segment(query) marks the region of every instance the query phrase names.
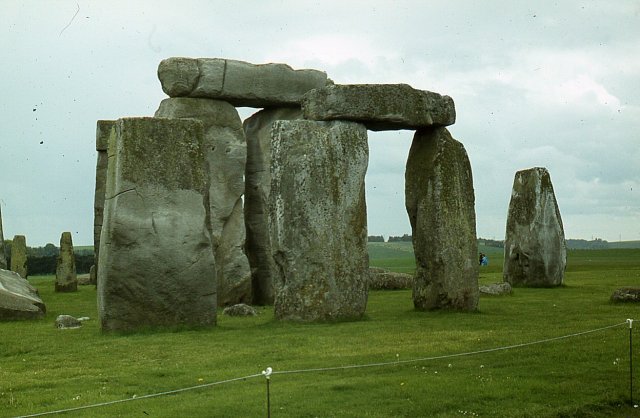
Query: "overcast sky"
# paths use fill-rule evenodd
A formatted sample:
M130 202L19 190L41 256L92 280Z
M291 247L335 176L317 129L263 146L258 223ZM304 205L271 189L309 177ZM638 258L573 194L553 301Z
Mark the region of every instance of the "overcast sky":
M457 122L448 129L467 149L473 170L478 237L503 239L514 172L539 165L550 171L567 238L601 238L611 241L640 239L640 3L636 1L362 1L174 1L64 1L1 0L0 5L0 124L0 197L5 239L26 234L28 246L41 246L50 242L58 245L62 231L71 231L75 245L92 245L96 120L133 116L152 116L164 96L157 78L158 62L172 56L231 58L255 63L284 62L297 69L311 68L325 71L337 83L401 83L451 96L456 104ZM411 232L404 206L404 169L413 131L370 133L370 162L366 180L369 235L400 235ZM239 109L243 119L255 110Z

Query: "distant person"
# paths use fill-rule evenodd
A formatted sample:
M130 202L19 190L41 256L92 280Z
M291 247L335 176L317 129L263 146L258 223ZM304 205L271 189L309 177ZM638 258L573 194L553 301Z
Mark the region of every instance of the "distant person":
M484 253L480 252L479 255L479 265L482 265L483 257L485 257Z
M488 264L488 257L484 254L482 254L480 260L480 265L483 266L487 266Z

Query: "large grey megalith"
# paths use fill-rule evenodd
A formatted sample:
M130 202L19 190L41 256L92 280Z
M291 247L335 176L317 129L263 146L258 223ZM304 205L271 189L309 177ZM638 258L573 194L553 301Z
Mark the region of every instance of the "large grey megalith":
M210 234L207 223L207 177L203 147L204 131L202 122L192 119L142 118L124 118L117 121L109 142L108 156L110 160L107 177L104 219L100 241L100 253L98 271L98 311L102 331L133 331L148 328L216 325L216 305L215 265Z
M245 120L243 124L247 143L247 161L245 171L245 203L246 251L252 271L252 295L253 303L259 305L269 305L274 303L274 290L273 279L277 273L276 267L272 259L269 232L269 197L271 185L271 142L272 126L275 121L282 120L302 120L302 112L300 108L292 107L262 109Z
M271 187L269 198L271 253L278 272L274 279L275 295L275 318L296 321L324 321L361 318L365 312L368 294L368 267L366 211L364 179L368 162L367 132L363 124L341 121L325 122L292 120L275 122L272 129L271 158Z
M37 289L32 286L28 281L21 277L18 273L0 268L0 321L11 320L36 319L43 318L46 311L45 304L39 296Z
M115 121L111 120L98 120L96 128L96 150L97 154L95 187L94 196L94 266L90 276L90 284L97 284L97 267L99 258L100 238L104 215L104 208L106 188L106 182L108 162L108 140L115 125Z
M26 237L23 235L15 235L12 241L11 250L11 270L19 274L23 279L27 279L27 254Z
M414 307L420 310L449 309L467 311L476 310L478 302L478 275L477 248L473 185L471 167L467 154L461 143L453 139L445 127L418 130L414 137L407 162L405 192L406 206L412 228L413 242L416 264L416 275L413 290Z
M208 181L209 229L212 237L216 266L216 275L218 294L218 306L225 306L251 302L251 274L248 260L244 252L245 233L242 196L245 188L243 179L246 160L246 144L240 118L236 109L225 101L197 98L178 97L163 100L155 114L156 117L182 118L194 118L200 120L204 127L204 149L207 166Z
M0 208L0 269L7 269L7 261L5 253L5 248L3 230L1 206Z
M566 244L561 216L548 169L541 167L533 168L519 171L515 174L508 214L505 237L503 275L504 280L514 286L535 287L552 287L562 285L566 266Z
M55 292L76 292L78 284L73 245L71 232L62 232L60 240L60 252L57 260L56 269Z

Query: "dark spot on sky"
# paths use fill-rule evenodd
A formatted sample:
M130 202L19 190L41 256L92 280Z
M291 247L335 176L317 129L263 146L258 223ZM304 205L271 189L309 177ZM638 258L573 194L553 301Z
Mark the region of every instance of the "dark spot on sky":
M35 108L33 108L33 112L34 112L38 109Z
M40 144L43 144L44 141L40 141Z

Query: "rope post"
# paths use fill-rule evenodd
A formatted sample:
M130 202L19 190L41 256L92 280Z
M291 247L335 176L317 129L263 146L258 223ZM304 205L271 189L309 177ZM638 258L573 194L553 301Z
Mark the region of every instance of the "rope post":
M632 406L633 404L633 364L632 337L633 319L628 319L626 320L629 325L629 397L629 401Z
M267 417L269 418L271 417L270 410L270 377L273 371L271 367L267 367L266 370L262 370L262 375L265 376L266 380L266 384L267 404Z

